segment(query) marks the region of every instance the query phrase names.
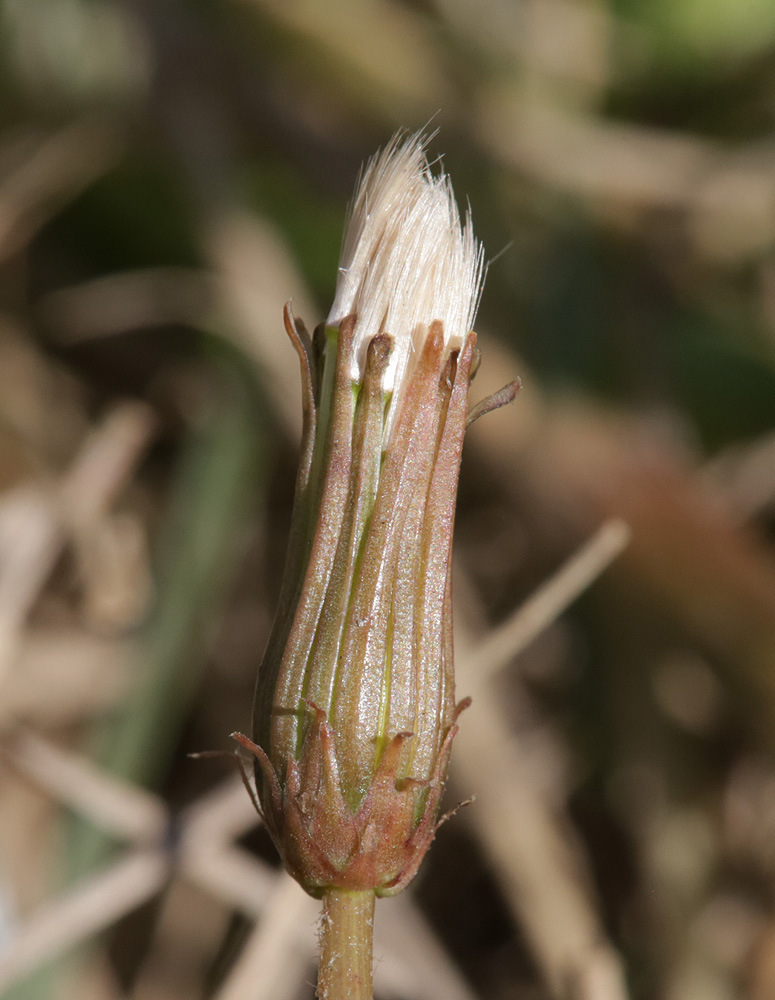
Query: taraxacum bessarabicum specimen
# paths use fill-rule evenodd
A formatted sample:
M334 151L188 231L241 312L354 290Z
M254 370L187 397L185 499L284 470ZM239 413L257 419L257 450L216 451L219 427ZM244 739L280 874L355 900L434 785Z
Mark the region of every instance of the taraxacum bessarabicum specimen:
M304 429L287 562L274 626L257 681L253 740L234 734L256 758L256 779L265 822L289 872L310 893L324 900L318 996L337 1000L371 998L371 922L375 897L397 893L412 879L436 832L439 801L459 711L454 695L450 572L452 532L469 385L477 360L473 324L483 280L483 255L468 218L461 220L447 175L431 173L422 136L397 137L365 167L350 213L332 311L312 337L286 306L285 325L302 364Z

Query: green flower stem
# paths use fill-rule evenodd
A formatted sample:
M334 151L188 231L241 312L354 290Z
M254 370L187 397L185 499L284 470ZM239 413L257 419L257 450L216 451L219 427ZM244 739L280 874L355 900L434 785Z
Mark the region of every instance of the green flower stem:
M320 957L317 992L318 1000L372 1000L372 972L373 922L375 895L374 891L352 891L333 888L323 894L323 909L320 942Z

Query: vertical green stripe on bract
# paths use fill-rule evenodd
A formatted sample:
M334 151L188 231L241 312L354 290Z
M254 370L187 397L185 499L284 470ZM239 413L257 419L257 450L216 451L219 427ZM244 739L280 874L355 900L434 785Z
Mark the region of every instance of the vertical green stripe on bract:
M325 461L329 449L330 441L334 386L336 381L337 353L339 342L339 327L325 327L326 342L315 441L308 485L305 524L306 545L305 550L308 556L312 542L320 506L325 476ZM301 566L302 577L306 566Z

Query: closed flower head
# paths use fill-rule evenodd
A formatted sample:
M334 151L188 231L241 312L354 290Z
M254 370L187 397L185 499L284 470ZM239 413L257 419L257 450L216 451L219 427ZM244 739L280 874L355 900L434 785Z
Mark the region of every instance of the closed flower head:
M257 784L268 827L291 873L314 895L335 888L395 893L411 879L433 837L450 747L456 729L451 626L450 557L457 483L476 337L471 331L482 282L482 253L467 218L462 224L447 176L434 176L426 158L423 137L396 138L364 169L348 223L333 308L312 338L286 307L286 326L301 361L305 423L287 563L276 620L258 678L254 739L237 737L257 757Z

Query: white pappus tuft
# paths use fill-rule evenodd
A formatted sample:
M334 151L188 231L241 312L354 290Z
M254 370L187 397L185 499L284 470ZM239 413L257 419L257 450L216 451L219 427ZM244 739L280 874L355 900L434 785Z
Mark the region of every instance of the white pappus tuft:
M443 323L445 342L457 347L473 325L483 282L483 248L473 235L469 212L462 223L447 174L433 175L425 151L427 138L420 133L404 138L399 135L370 160L363 171L351 209L341 256L335 299L327 323L337 327L346 316L357 313L355 381L361 378L367 345L378 333L390 333L395 342L384 386L396 396L417 355L429 324L436 319Z

